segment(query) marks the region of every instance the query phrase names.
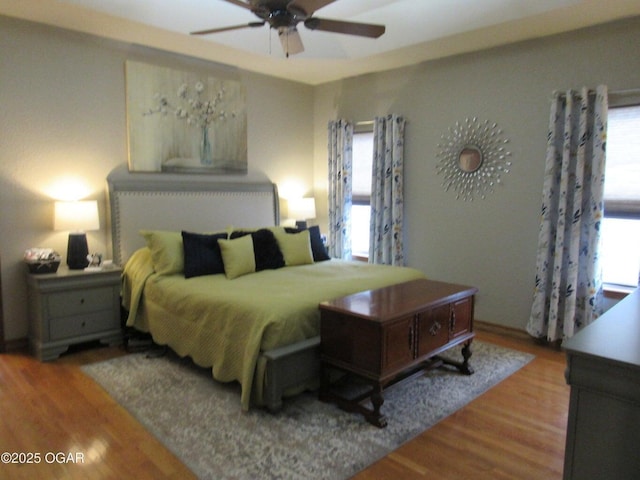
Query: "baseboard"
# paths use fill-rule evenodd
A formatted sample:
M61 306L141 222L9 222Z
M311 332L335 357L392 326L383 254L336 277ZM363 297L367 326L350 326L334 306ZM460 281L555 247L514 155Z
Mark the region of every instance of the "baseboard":
M474 330L476 330L508 337L515 338L521 340L532 340L532 338L527 332L511 327L500 325L494 324L480 320L474 319Z
M21 338L20 339L8 340L3 341L0 347L0 352L9 353L24 352L28 350L28 338Z
M519 330L512 327L508 327L494 324L474 319L474 330L509 338L540 346L548 347L554 350L562 351L562 340L550 342L543 338L537 339L531 336L525 331Z

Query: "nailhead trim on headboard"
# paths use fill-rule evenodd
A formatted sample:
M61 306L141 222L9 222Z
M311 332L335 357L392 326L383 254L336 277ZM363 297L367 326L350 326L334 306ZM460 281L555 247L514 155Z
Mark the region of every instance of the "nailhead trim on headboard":
M279 202L276 185L268 181L220 181L219 177L211 175L149 174L131 173L120 168L108 176L109 213L111 242L114 263L122 265L136 249L144 246L144 240L139 234L139 230L158 230L206 232L223 231L229 226L249 228L279 224Z

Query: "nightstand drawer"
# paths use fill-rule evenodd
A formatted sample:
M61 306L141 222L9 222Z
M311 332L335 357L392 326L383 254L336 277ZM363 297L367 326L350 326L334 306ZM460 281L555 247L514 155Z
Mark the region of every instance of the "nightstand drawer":
M118 324L117 319L114 319L113 311L110 309L102 311L90 313L85 315L63 318L51 319L49 327L50 340L57 340L100 332L118 328Z
M51 318L62 317L66 317L74 315L82 315L86 313L112 309L114 291L113 287L103 287L74 291L62 292L55 295L48 295L48 313Z

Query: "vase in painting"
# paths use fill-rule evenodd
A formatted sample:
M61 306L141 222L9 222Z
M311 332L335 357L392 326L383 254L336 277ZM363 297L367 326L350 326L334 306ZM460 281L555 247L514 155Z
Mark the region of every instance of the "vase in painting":
M202 165L213 165L213 157L212 146L209 137L208 127L204 126L202 129L202 138L200 148L200 161Z

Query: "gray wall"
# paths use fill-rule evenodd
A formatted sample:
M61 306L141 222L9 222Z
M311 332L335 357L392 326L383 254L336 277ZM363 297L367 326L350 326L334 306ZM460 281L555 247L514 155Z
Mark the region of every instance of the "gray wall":
M6 340L20 339L27 335L25 269L20 260L26 247L49 246L65 252L66 234L53 232L51 186L60 176L76 175L89 185L90 197L100 200L102 231L89 233L90 250L106 251L104 180L109 170L127 160L124 63L128 59L200 70L241 79L247 87L249 169L264 172L279 185L294 181L316 194L320 226L326 227L326 124L337 117L365 120L394 111L408 118L406 145L406 240L408 264L421 269L431 278L479 286L476 318L524 330L529 312L533 282L549 103L552 90L607 84L612 91L640 87L640 18L576 32L313 87L246 72L219 65L0 16L0 244ZM454 123L473 116L497 122L510 142L513 167L495 193L482 200L464 203L443 190L435 172L437 143Z
M321 179L326 178L326 122L338 117L361 121L391 112L404 115L408 122L405 141L405 210L407 263L422 270L431 278L477 286L480 290L477 299L476 318L518 329L525 329L532 298L550 100L553 91L605 84L613 91L640 87L640 19L630 20L571 33L421 64L416 66L334 82L317 88L315 103L315 170L316 195L323 197ZM503 176L504 184L484 200L464 202L442 188L442 178L436 174L438 143L454 123L470 117L497 122L508 139L513 165L509 174Z
M129 59L206 72L212 75L238 78L245 84L247 95L249 169L264 173L278 184L292 177L310 191L313 185L312 157L313 145L313 87L241 71L229 67L125 44L0 16L0 192L0 249L5 340L12 340L27 337L27 323L25 268L21 261L25 249L36 246L53 247L65 256L67 234L52 231L53 201L50 188L61 178L72 176L81 180L89 189L88 197L99 200L102 230L88 233L89 250L106 252L105 209L105 177L114 167L127 161L124 62Z

